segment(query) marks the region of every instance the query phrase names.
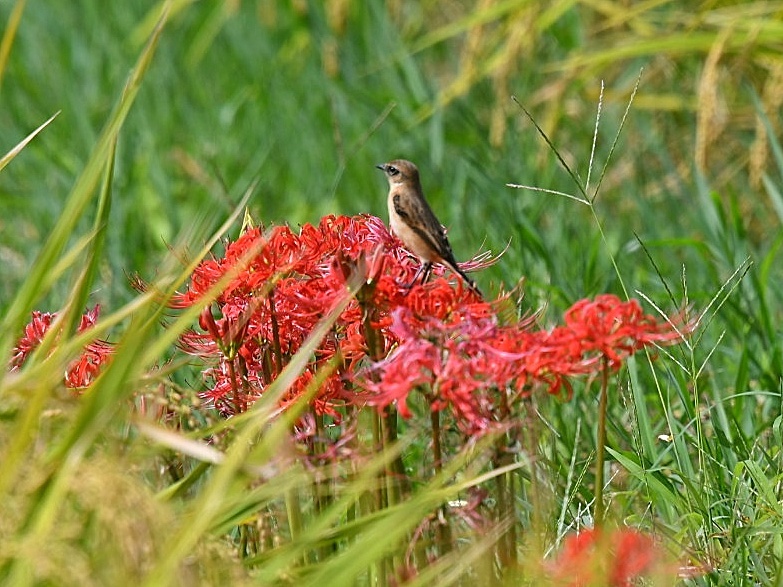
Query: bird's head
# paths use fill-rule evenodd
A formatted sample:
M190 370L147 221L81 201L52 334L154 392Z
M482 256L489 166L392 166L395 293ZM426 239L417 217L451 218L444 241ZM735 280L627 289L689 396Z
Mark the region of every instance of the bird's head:
M383 164L375 165L384 172L388 180L390 185L400 184L412 182L419 183L419 173L416 165L409 161L398 159Z

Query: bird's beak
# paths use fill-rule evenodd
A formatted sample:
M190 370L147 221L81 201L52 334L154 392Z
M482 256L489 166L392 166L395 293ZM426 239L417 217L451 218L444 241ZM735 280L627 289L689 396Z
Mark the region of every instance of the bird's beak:
M386 167L386 165L384 164L377 164L375 167L381 170L385 171Z

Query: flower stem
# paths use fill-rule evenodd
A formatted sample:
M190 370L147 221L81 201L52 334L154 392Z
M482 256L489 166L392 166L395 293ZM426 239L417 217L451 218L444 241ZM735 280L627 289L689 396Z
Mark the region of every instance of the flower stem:
M608 359L604 356L601 377L601 386L599 404L598 424L596 454L595 487L594 527L598 528L602 526L604 521L605 513L603 494L604 482L604 468L606 436L606 416L608 400L608 392L609 370Z
M516 550L517 546L515 494L514 472L506 472L496 478L498 514L498 521L502 524L508 524L507 528L499 538L497 552L501 570L505 571L516 564L517 560ZM496 442L493 459L493 468L499 469L513 463L514 459L512 449L517 443L513 426L509 431L499 436ZM507 395L503 394L499 408L501 421L510 422L511 414ZM535 476L535 470L531 470L531 475Z
M392 506L400 503L402 494L407 493L408 489L406 482L405 470L401 455L397 455L389 464L389 468L386 472L387 492L388 505ZM391 405L384 407L381 422L382 431L384 442L384 446L388 448L393 446L398 441L397 418L397 410Z
M373 451L377 454L383 454L385 450L382 417L378 412L372 414ZM386 470L379 474L377 486L375 492L375 511L380 511L384 509L388 506L386 486Z
M435 410L431 410L432 441L433 445L434 470L436 475L440 475L442 471L442 448L441 443L440 412ZM452 541L451 530L447 515L446 508L440 505L438 519L436 520L438 536L438 542L442 554L450 552L452 548Z
M274 349L273 356L275 362L276 374L282 373L283 365L282 350L280 338L279 327L276 316L274 297L274 290L271 290L268 297L270 310L270 317L272 328Z
M295 487L286 490L285 495L285 504L291 541L295 544L302 531L303 526L301 501L298 493L299 489ZM299 562L302 564L306 563L306 555L303 555Z
M244 412L245 407L241 397L241 393L237 382L235 366L235 359L232 358L227 361L232 390L232 401L235 415Z

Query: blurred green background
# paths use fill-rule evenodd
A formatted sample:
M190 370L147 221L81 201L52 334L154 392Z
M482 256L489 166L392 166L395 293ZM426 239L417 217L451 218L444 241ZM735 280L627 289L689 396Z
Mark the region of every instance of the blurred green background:
M93 300L112 307L134 295L125 274L137 272L150 280L170 247L185 237L200 247L254 180L259 179L249 209L262 223L316 223L323 214L371 213L386 219L385 181L373 164L403 156L419 164L425 191L449 232L457 257L465 260L483 247L508 251L496 266L477 275L480 286L493 294L526 279L524 309L563 308L579 298L621 289L617 275L669 310L689 303L702 309L744 259L751 257L760 284L743 285L725 318L738 335L757 324L758 300L768 305L764 347L773 343L772 317L779 316L780 272L776 258L782 209L767 187L779 185L783 164L772 158L761 112L777 132L783 99L783 23L780 4L757 2L679 2L399 1L175 2L163 39L121 136L106 254ZM7 24L22 9L0 86L0 150L7 151L54 112L62 114L0 174L0 258L4 266L0 310L8 304L55 220L162 5L158 2L106 3L91 1L51 2L0 3L0 20ZM559 196L505 187L513 182L578 194L578 188L512 97L530 111L574 171L586 180L602 83L605 87L589 193L603 179L594 209ZM640 72L640 86L604 176L600 176ZM61 306L68 283L48 297L46 310Z
M544 301L561 306L583 296L617 289L616 279L588 208L560 197L505 187L510 182L577 193L577 188L512 98L514 94L544 128L572 167L586 178L600 87L606 87L593 174L594 186L641 68L641 84L597 200L609 247L635 286L658 295L659 279L633 237L634 230L647 243L665 275L676 278L684 261L698 295L709 296L746 252L711 251L709 190L716 190L722 200L734 198L754 244L764 244L780 226L758 179L770 163L751 97L756 92L776 125L780 118L783 34L778 5L758 2L614 2L460 1L396 2L338 0L299 2L179 2L123 133L118 157L111 227L99 301L115 303L132 295L124 271L150 277L171 243L194 226L203 227L200 238L216 227L255 178L260 179L250 207L254 218L265 223L317 222L323 214L371 213L386 218L383 179L372 165L397 157L409 158L421 166L424 189L449 232L458 258L468 258L483 244L497 251L512 242L501 263L477 278L490 292L526 276L531 307ZM25 5L0 88L0 148L5 152L57 110L61 116L0 175L0 256L6 271L0 289L0 308L7 303L52 224L101 127L159 9L159 2L110 3L83 1L59 3L31 1ZM1 3L0 20L7 24L14 2ZM696 171L703 173L705 185L698 186Z

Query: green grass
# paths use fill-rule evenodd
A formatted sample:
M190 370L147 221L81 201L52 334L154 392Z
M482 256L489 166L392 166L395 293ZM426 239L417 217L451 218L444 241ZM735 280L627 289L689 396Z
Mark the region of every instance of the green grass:
M160 12L160 3L6 2L0 8L8 55L0 74L0 154L5 154L53 115L60 114L0 171L0 256L5 272L0 288L1 348L6 354L32 310L63 310L68 333L85 305L103 304L99 336L110 336L120 350L98 393L75 399L58 385L60 375L84 340L65 335L50 357L38 356L21 376L6 374L1 382L0 576L11 584L264 584L271 583L372 584L383 579L384 535L399 538L442 501L482 477L467 455L455 456L464 477L423 480L426 490L390 511L352 521L304 507L304 527L298 537L281 531L282 546L243 565L236 554L242 523L282 509L282 497L310 487L308 472L295 466L248 490L245 464L266 463L286 442L273 436L251 450L240 442L219 447L231 466L203 467L187 441L140 434L138 397L175 382L187 398L199 390L198 366L165 365L177 333L195 323L194 315L170 319L154 295L135 292L126 275L136 273L168 292L188 278L187 263L198 259L253 185L249 213L264 224L317 222L323 214L385 214L385 182L373 165L402 155L418 163L426 193L449 233L458 258L467 258L482 246L507 251L499 263L476 277L483 290L494 294L525 279L520 315L543 308L539 323L550 325L576 300L610 291L648 298L670 315L683 307L705 316L690 343L630 361L613 382L609 407L607 489L611 518L658 534L715 570L692 585L782 584L783 578L783 512L780 505L783 386L781 224L783 220L783 156L780 143L781 17L772 4L760 2L703 2L686 10L676 2L625 3L486 1L474 10L471 2L174 3L155 47L147 44ZM592 500L597 392L578 383L571 402L536 397L539 503L525 461L517 474L520 523L531 531L519 547L538 556L582 522ZM593 208L556 195L506 187L507 182L578 194L578 189L511 95L533 114L571 168L586 179L602 80L606 84L590 185L608 165ZM445 582L450 568L467 580L492 576L479 562L495 537L491 531L482 539L466 534L466 557L447 557L420 581ZM283 422L266 416L233 429L238 439ZM409 462L426 462L427 446L404 435ZM181 402L191 428L220 424ZM367 489L369 476L342 488L346 503ZM304 561L326 542L340 545L335 556ZM641 70L639 88L621 132L619 126ZM17 30L5 26L16 9L22 13ZM226 228L236 237L239 221Z

